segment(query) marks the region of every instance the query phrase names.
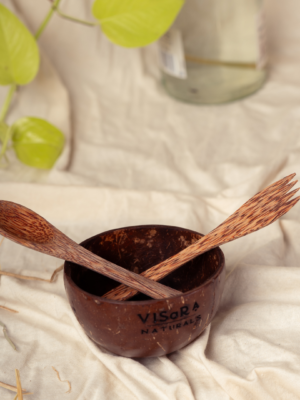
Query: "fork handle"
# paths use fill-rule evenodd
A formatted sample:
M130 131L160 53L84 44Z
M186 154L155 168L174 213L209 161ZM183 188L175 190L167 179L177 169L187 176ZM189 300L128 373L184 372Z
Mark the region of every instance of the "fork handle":
M251 198L221 224L207 235L204 236L199 240L185 249L157 265L145 271L142 275L153 280L159 280L182 265L201 254L216 247L258 230L268 225L276 220L287 212L300 200L300 196L289 201L289 200L299 189L293 191L288 193L289 189L294 186L297 181L288 184L296 174L291 174L266 188ZM127 299L137 292L122 285L105 294L103 297L112 299L121 300Z

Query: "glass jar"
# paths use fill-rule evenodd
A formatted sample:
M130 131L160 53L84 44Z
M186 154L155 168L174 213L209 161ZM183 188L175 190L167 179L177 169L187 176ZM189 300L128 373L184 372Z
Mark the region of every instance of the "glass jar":
M227 102L241 98L254 92L261 87L266 77L266 59L265 28L263 14L263 0L186 0L183 8L171 28L159 41L159 50L162 63L162 82L167 92L172 96L180 100L193 103L212 104Z

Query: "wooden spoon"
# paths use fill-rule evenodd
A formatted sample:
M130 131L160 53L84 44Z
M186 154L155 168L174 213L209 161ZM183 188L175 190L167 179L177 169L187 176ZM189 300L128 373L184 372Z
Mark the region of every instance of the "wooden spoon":
M296 174L292 174L276 182L257 194L249 200L219 226L196 242L180 252L143 272L141 275L156 281L161 279L173 271L197 256L209 250L258 230L270 224L286 213L299 201L300 197L288 201L300 188L288 193L297 181L289 183ZM125 300L135 295L137 291L122 285L113 289L102 296L104 298L118 300Z
M24 246L32 249L61 259L70 261L84 266L90 269L107 276L154 298L165 298L174 296L182 293L120 267L94 254L81 246L77 244L48 222L43 218L31 210L16 203L5 201L0 201L0 234L13 241Z

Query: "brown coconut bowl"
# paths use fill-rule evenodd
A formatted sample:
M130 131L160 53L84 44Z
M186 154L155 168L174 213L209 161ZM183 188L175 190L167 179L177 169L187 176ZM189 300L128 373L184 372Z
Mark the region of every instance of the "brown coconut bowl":
M195 258L164 278L161 283L183 292L182 295L159 300L150 298L143 294L139 294L127 301L117 301L102 299L102 295L118 285L118 282L71 262L65 262L64 271L65 288L73 311L88 337L102 347L118 355L129 357L148 357L161 356L176 351L189 344L201 334L211 321L218 309L225 279L225 261L223 253L218 247ZM146 225L111 230L97 235L84 241L81 245L96 254L114 263L137 273L141 273L150 267L179 252L204 235L190 230L172 226Z

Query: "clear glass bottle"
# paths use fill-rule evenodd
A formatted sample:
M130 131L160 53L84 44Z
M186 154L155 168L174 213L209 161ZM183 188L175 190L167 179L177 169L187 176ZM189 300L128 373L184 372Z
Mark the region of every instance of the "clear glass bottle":
M183 8L169 31L159 40L159 48L162 64L162 82L167 92L172 96L180 100L193 103L212 104L228 102L247 96L260 88L265 80L266 76L266 67L265 30L263 14L263 0L186 0Z

